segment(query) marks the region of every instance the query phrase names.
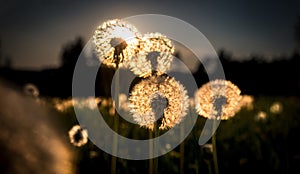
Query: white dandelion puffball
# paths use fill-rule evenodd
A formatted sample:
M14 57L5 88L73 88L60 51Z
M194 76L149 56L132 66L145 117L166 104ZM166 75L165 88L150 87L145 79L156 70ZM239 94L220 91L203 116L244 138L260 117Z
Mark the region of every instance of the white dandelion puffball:
M87 130L78 125L76 125L72 127L68 133L69 134L70 142L75 146L79 147L85 145L88 141L88 134Z
M215 119L220 120L218 119L226 120L232 117L239 111L241 107L240 103L241 97L240 93L241 93L240 89L235 85L229 81L225 80L215 80L207 83L202 86L198 90L195 94L195 107L198 114L209 119Z
M173 78L165 76L152 76L148 78L143 80L134 86L131 92L129 99L130 105L129 103L130 112L133 116L134 121L141 126L153 130L156 120L158 128L162 130L174 127L177 124L187 115L187 111L189 106L189 102L187 92L182 84L181 84Z
M138 52L139 48L139 39L140 35L137 30L134 26L124 21L117 19L109 20L105 22L98 26L94 33L93 37L93 41L96 47L96 52L99 59L102 63L110 67L114 68L123 66L123 62L130 57L134 56Z
M140 77L146 77L151 76L154 71L159 75L166 73L170 68L173 60L173 54L175 49L170 39L169 39L165 36L159 33L152 33L144 35L140 43L140 51L134 56L129 58L127 63L132 72Z

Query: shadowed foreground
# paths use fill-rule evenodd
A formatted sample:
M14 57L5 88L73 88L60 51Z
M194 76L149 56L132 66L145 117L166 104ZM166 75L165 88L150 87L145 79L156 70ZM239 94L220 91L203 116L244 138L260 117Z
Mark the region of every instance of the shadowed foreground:
M73 173L71 160L73 156L68 148L68 143L63 141L60 137L57 127L55 127L52 120L48 120L53 116L49 110L40 101L15 90L10 87L3 84L3 80L0 83L0 147L1 150L0 155L0 173L46 173L51 173L64 174Z

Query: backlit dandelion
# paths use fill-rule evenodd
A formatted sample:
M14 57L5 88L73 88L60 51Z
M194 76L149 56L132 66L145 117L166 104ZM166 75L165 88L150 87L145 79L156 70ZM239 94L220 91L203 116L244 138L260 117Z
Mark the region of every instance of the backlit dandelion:
M263 120L261 121L266 120L267 116L267 113L263 111L259 111L255 118L255 120L259 121L261 120Z
M105 22L98 26L93 36L93 41L96 47L96 52L101 62L106 65L114 68L122 66L124 61L138 52L139 40L139 34L136 28L132 25L126 22L116 19L112 20L109 20Z
M70 142L75 146L79 147L85 145L88 141L88 134L87 130L83 128L78 125L76 125L71 128L71 130L67 133L69 134Z
M170 128L174 126L179 123L186 116L188 108L189 102L187 92L182 84L181 84L173 78L166 76L153 76L145 79L140 82L133 87L131 94L129 98L130 103L129 105L130 111L133 116L134 121L141 126L153 130L155 121L157 121L158 128L162 130Z
M143 36L140 43L140 51L134 56L129 58L129 60L128 65L133 72L135 74L141 77L147 77L151 75L154 71L159 75L166 73L170 68L173 58L172 54L174 53L174 47L170 39L169 39L165 36L159 33L151 33Z
M119 93L119 106L122 110L127 111L129 111L129 107L128 106L129 104L126 94L121 93L120 95Z
M282 112L282 108L283 108L281 103L279 102L275 102L271 105L270 109L270 112L276 114L278 114Z
M89 97L85 98L73 98L61 100L62 99L53 99L54 108L59 111L62 112L64 112L68 110L68 109L72 109L75 104L76 106L76 107L81 109L86 108L92 110L96 109L98 108L98 104L100 103L102 99L98 97Z
M198 113L200 115L209 119L215 119L220 120L218 119L226 120L235 115L235 113L239 111L241 107L239 103L241 99L240 90L238 87L229 81L223 80L215 80L205 84L200 88L198 90L195 94L195 102L196 106L195 106Z
M248 110L253 110L254 106L253 107L254 98L253 96L247 95L242 95L242 97L240 101L240 107L245 108Z

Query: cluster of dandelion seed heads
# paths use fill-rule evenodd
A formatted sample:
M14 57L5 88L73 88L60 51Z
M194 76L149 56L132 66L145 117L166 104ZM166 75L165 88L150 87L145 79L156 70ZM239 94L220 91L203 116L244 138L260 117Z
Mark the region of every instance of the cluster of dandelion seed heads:
M118 62L118 67L123 66L123 62L130 57L134 56L138 52L139 38L139 34L136 28L132 25L124 21L116 19L114 20L109 20L105 22L98 26L94 33L93 37L93 41L96 47L96 52L98 57L102 63L110 67L116 68Z
M215 80L205 84L200 88L198 90L195 94L195 107L198 114L209 119L219 119L226 120L235 115L235 113L239 111L241 107L239 101L240 103L241 97L242 98L240 94L241 92L239 88L235 85L229 81L223 80Z
M75 105L76 107L81 109L86 108L93 110L93 109L97 109L99 103L104 101L105 100L98 97L88 97L86 98L74 98L62 100L60 99L54 99L53 101L55 109L61 112L67 111L67 110L71 108Z
M78 125L76 125L72 127L68 133L69 134L70 142L75 146L79 147L85 145L88 141L88 134L87 130L83 128Z
M166 76L152 76L143 80L134 86L131 92L129 99L130 105L129 103L130 112L133 116L136 123L143 127L153 130L156 121L160 115L160 109L154 107L155 103L152 103L158 100L163 106L163 113L160 119L160 124L156 126L162 130L174 127L177 124L186 116L189 104L187 93L183 85L174 79Z
M134 57L130 57L129 60L128 64L129 68L133 71L133 73L141 77L146 77L151 76L152 72L155 71L159 75L166 73L169 69L170 69L173 58L172 54L173 54L175 49L170 39L169 39L165 36L159 33L148 33L150 34L145 34L141 40L140 45L140 50Z

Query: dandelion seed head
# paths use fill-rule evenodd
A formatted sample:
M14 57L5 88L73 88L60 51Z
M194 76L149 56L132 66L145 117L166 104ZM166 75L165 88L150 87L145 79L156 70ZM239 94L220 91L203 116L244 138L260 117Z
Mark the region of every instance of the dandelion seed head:
M158 128L162 130L174 127L177 124L186 116L189 103L187 92L181 83L172 78L165 76L152 76L148 78L143 80L134 86L131 92L129 99L130 105L129 103L130 112L133 116L134 121L141 126L153 130L156 121L159 121Z
M114 116L115 114L115 107L113 106L109 108L109 114L110 116Z
M73 107L73 103L72 99L61 100L59 99L53 99L54 105L54 106L57 111L64 112L68 109L72 107Z
M226 120L234 116L236 112L238 112L241 108L240 104L241 96L240 94L241 92L238 87L229 81L223 80L215 80L205 84L200 88L198 90L195 94L195 107L198 114L209 119L219 119Z
M76 98L60 100L61 99L54 99L53 101L55 109L61 112L65 112L67 110L71 108L75 105L77 105L75 106L81 109L84 108L92 109L90 110L96 109L98 108L98 104L102 101L101 100L98 96L97 98L92 97L89 97L85 98Z
M123 93L122 93L120 94L119 95L119 107L125 111L129 111L129 105L128 107L129 103L127 97L127 95Z
M205 144L202 146L200 147L206 152L204 153L208 153L212 154L213 152L213 146L210 142L209 144Z
M76 125L72 127L68 133L69 134L70 142L75 146L79 147L85 145L88 141L88 134L87 130L78 125Z
M137 30L134 26L124 21L117 19L109 20L105 22L98 26L93 36L93 41L96 47L96 52L101 62L106 65L110 67L116 68L117 66L122 67L124 62L130 57L134 56L138 51L139 39L140 35Z
M38 89L34 84L28 83L24 85L23 90L26 95L31 96L35 98L37 98L39 95L40 94Z
M167 143L165 146L166 149L171 149L171 144Z
M282 112L282 108L283 108L281 103L279 102L275 102L271 105L270 109L270 112L276 114L278 114Z
M253 107L254 98L253 96L247 95L242 95L241 101L240 102L240 106L246 108L248 110L253 110L254 106Z
M263 120L261 121L266 120L267 116L267 113L263 111L259 111L255 118L257 122L258 121L260 121Z
M140 51L134 56L129 58L128 66L133 72L135 74L141 77L146 77L151 76L152 72L156 71L157 75L161 75L165 73L170 69L173 58L172 54L174 53L174 47L170 40L165 36L159 33L152 33L148 34L145 34L141 40L140 45Z

